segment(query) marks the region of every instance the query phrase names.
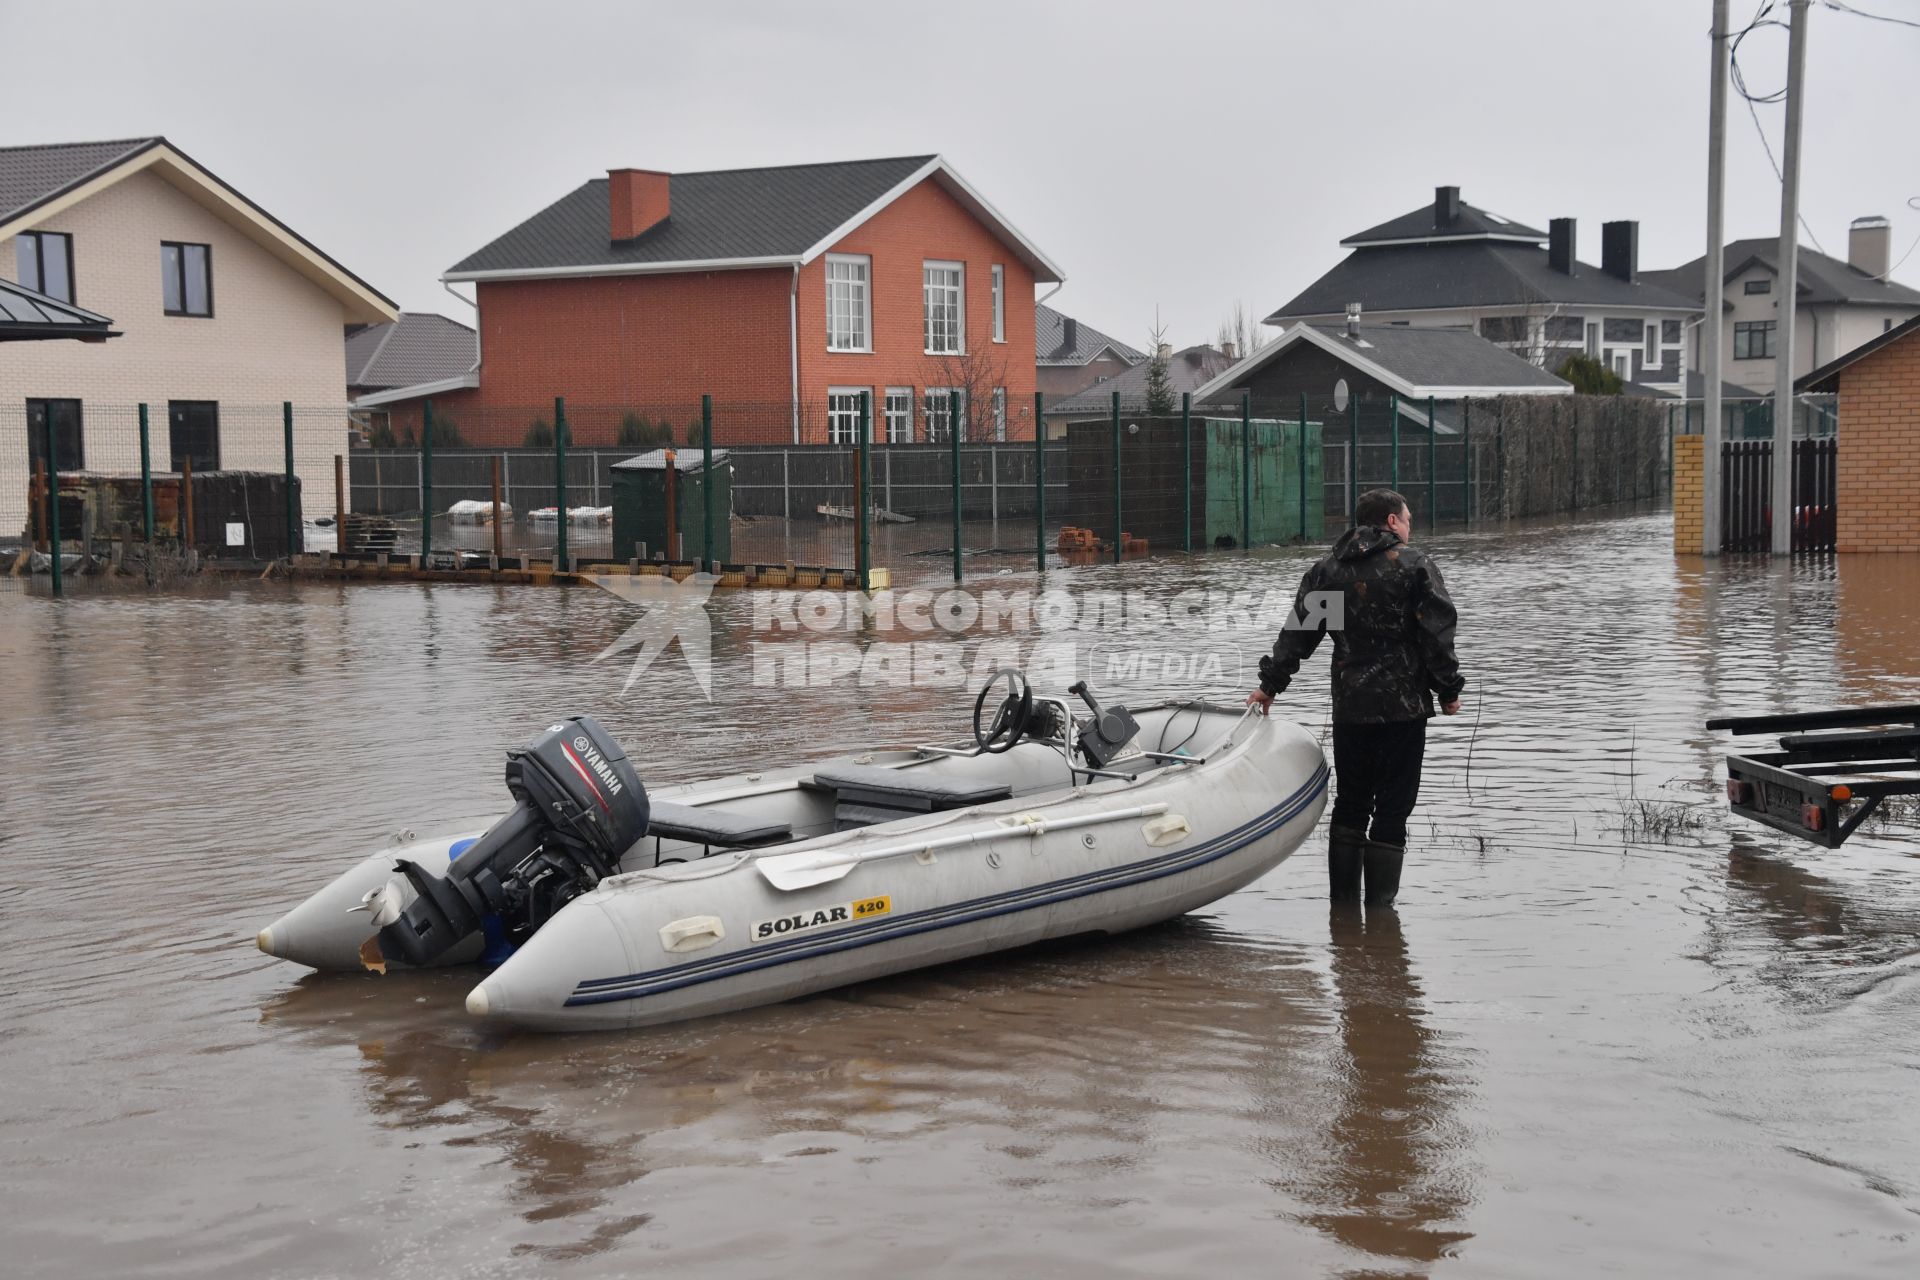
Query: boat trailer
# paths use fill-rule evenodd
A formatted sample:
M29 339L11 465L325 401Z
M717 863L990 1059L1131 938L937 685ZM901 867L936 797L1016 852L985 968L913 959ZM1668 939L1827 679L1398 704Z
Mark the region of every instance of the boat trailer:
M1792 714L1709 718L1705 727L1739 735L1780 734L1778 750L1728 755L1727 795L1734 813L1827 848L1838 848L1888 796L1920 794L1920 705L1866 707Z

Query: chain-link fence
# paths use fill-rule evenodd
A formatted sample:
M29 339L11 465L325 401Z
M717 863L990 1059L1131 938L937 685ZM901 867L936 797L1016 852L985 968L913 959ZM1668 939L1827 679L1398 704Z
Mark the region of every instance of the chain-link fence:
M330 511L331 471L350 438L346 406L247 405L176 400L126 406L52 397L0 405L0 546L10 551L10 569L51 573L131 571L158 578L207 562L246 566L286 559L315 543L316 521Z
M1566 511L1666 495L1670 482L1670 437L1690 424L1685 406L1624 397L1542 396L1440 401L1346 392L1215 401L1075 395L1013 406L1002 391L974 398L955 390L832 393L818 406L702 399L637 405L416 403L371 413L338 406L247 406L177 401L140 407L38 400L0 408L10 477L0 484L0 533L45 554L57 532L66 565L257 564L309 550L356 560L403 557L428 570L665 561L751 577L762 567L841 572L840 581L874 580L870 571L952 573L1325 540L1346 524L1357 494L1379 486L1401 491L1420 526ZM1810 432L1827 420L1817 404L1805 410Z

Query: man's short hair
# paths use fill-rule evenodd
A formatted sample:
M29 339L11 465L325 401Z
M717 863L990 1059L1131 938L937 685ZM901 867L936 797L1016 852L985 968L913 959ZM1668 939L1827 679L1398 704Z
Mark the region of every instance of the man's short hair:
M1390 489L1378 488L1362 493L1357 500L1355 510L1355 524L1360 525L1384 528L1389 517L1399 514L1409 508L1406 499L1399 493Z

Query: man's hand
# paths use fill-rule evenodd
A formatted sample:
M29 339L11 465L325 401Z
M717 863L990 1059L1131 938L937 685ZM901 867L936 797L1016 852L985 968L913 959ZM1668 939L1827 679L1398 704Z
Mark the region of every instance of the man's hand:
M1452 716L1458 714L1461 708L1461 701L1457 698L1451 701L1441 703L1441 710L1444 715Z
M1250 707L1257 707L1262 716L1269 714L1274 695L1268 694L1262 689L1256 689L1246 698L1246 705Z

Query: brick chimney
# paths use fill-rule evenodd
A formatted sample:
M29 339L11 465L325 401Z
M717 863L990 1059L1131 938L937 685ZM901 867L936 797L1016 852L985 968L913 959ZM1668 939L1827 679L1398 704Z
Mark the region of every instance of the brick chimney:
M1637 277L1638 221L1627 220L1602 223L1602 268L1605 273L1630 284L1635 282Z
M1550 269L1568 275L1573 275L1576 258L1576 221L1572 218L1553 218L1549 224L1549 244L1548 248Z
M1235 343L1231 341L1222 343L1221 348L1222 355L1227 359L1231 361L1237 359L1237 347ZM1197 359L1190 362L1197 363Z
M1457 219L1460 211L1459 187L1455 186L1444 186L1435 188L1435 199L1433 208L1435 229L1449 228Z
M667 219L670 214L670 175L661 171L637 169L615 169L609 171L610 238L615 241L629 240L642 234Z
M1868 216L1854 219L1849 229L1848 264L1868 276L1885 277L1890 270L1890 222L1883 216Z

